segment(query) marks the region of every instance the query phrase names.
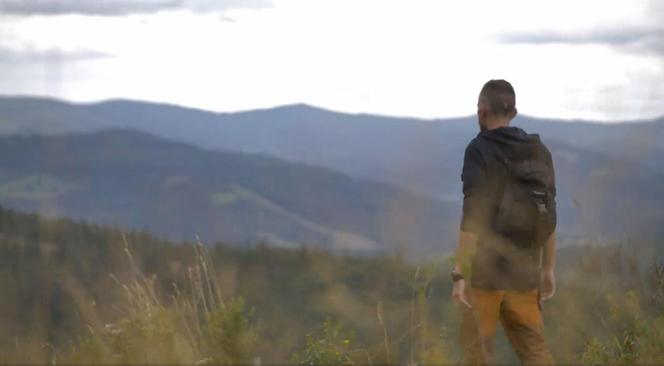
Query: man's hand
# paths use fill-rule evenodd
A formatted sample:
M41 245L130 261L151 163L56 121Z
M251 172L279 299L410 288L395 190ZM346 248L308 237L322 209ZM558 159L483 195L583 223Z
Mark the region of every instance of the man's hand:
M547 271L542 271L540 275L540 297L542 301L545 301L551 299L555 293L556 287L555 275L553 270L549 270Z
M468 308L472 308L472 305L471 305L465 289L466 284L464 278L453 283L453 290L452 294L454 301L457 306L464 306Z
M456 253L456 262L454 270L455 272L460 273L465 272L466 277L470 273L469 269L471 265L471 261L475 251L478 236L474 233L461 230L459 234L459 244ZM453 289L452 293L453 299L456 305L468 308L472 308L469 297L466 291L466 283L465 279L460 279L460 280L453 282Z

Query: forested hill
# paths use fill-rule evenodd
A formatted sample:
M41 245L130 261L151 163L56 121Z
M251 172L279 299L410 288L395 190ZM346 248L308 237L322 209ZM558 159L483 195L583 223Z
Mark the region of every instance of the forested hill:
M382 183L352 177L323 168L293 163L263 155L206 150L178 142L166 140L131 130L110 130L95 133L58 136L18 136L0 137L0 154L3 158L0 174L0 203L19 209L107 224L115 224L127 229L143 229L174 240L193 239L197 235L209 243L219 240L241 245L264 241L272 245L295 247L304 244L360 254L402 250L415 257L450 251L455 245L458 211L452 205Z

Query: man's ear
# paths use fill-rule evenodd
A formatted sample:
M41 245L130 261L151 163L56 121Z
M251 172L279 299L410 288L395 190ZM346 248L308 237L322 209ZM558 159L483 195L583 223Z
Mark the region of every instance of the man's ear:
M477 113L479 117L486 118L488 113L487 112L487 107L483 104L479 104L478 107Z
M514 108L514 109L513 113L511 117L514 118L517 116L518 112L517 108Z
M486 109L484 108L479 108L478 111L478 119L481 121L485 121L487 116Z

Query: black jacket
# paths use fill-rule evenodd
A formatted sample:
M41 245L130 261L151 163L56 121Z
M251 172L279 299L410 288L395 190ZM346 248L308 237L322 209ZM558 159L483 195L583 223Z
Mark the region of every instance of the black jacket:
M536 288L539 282L539 264L540 248L520 249L507 239L496 235L492 229L492 220L495 215L504 184L506 167L496 151L497 148L508 160L541 159L551 167L550 191L553 195L555 208L555 182L551 154L537 134L529 134L517 127L503 127L497 129L482 131L467 146L464 157L464 163L461 177L463 184L463 214L461 222L461 230L478 234L477 252L473 259L471 283L474 288L526 290Z

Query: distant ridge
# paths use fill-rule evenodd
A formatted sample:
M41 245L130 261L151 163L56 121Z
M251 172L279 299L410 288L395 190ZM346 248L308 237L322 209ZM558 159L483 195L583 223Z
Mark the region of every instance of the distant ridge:
M368 112L351 112L339 111L329 108L300 102L266 107L261 107L231 111L215 111L197 107L168 102L153 101L118 98L113 98L97 101L75 101L49 96L11 95L0 95L0 103L27 102L31 103L38 102L86 107L102 105L128 105L137 104L186 110L219 115L229 115L265 111L281 110L292 111L311 111L326 112L351 116L369 116L390 119L401 119L423 121L443 121L476 118L472 113L466 116L425 118L403 115L391 115ZM567 119L525 115L520 115L520 118L542 122L596 124L607 126L625 124L660 123L664 122L664 116L625 120L602 121L579 118L571 118Z

